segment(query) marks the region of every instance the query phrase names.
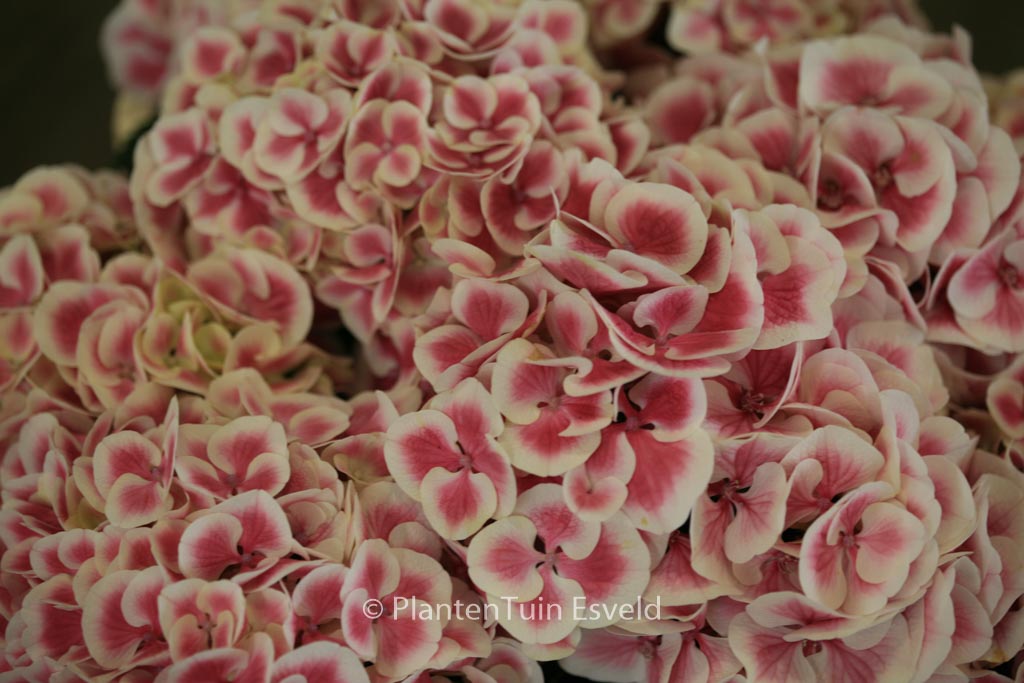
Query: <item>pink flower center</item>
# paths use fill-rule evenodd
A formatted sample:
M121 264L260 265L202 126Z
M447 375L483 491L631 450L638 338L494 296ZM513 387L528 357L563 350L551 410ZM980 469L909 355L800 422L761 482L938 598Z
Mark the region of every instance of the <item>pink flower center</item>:
M748 487L742 487L739 481L726 478L709 485L707 492L713 501L725 500L731 502L739 498L741 494L747 491Z
M239 564L243 567L250 569L256 567L265 556L260 551L243 552L239 547Z
M774 400L774 396L768 396L759 392L751 392L745 390L742 394L739 401L739 406L741 410L759 419L764 416L764 408Z
M1001 281L1008 287L1015 290L1021 289L1024 285L1019 271L1013 265L1005 264L998 269L998 275Z
M843 206L845 202L843 189L839 183L832 179L827 179L821 185L819 189L818 204L820 208L831 211L837 210Z
M392 609L393 605L387 602L382 600L380 615L372 620L375 623L387 618L391 617L393 613Z
M543 410L544 409L557 410L560 406L561 401L561 397L556 396L546 401L538 402L537 407Z
M646 659L653 659L657 651L657 649L661 639L660 637L645 637L641 642L639 648L639 654Z
M877 190L883 190L889 187L893 182L893 177L891 169L888 164L882 164L872 175L872 183Z
M780 554L773 560L779 572L786 574L795 574L798 570L798 561L790 555Z

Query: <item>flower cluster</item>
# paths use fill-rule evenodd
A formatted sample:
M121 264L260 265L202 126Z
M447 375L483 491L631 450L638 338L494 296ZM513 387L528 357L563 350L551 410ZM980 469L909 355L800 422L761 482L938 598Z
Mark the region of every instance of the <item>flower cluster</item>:
M5 655L0 680L310 683L458 680L537 683L548 660L577 676L619 683L1020 680L1024 630L1024 211L1014 80L988 88L971 66L968 36L929 34L913 4L900 0L679 0L666 9L657 0L249 0L233 2L125 0L108 23L104 46L119 86L159 102L159 119L137 144L130 178L63 167L34 170L0 195L0 494L0 617Z

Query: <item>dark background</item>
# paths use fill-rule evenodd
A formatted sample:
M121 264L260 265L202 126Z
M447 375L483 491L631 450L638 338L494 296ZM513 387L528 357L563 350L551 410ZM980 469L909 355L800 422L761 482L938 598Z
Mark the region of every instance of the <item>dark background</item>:
M113 9L117 0L5 0L0 28L0 92L4 95L0 111L0 186L7 186L23 172L36 165L73 161L93 168L114 162L110 139L110 110L113 97L98 49L99 28L104 17ZM1024 44L1020 32L1024 22L1024 0L922 0L937 29L947 30L955 21L973 33L975 64L984 71L1001 72L1024 64Z

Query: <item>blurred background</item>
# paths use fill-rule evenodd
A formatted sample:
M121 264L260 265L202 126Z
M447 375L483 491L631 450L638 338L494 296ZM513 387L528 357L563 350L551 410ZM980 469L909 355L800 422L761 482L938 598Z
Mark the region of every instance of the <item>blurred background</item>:
M99 29L104 18L116 4L116 0L59 0L52 2L19 0L4 2L4 19L0 24L0 86L6 104L0 108L0 186L7 186L31 166L72 161L90 167L109 165L115 160L110 141L110 111L113 99L98 48ZM922 0L922 4L938 30L947 30L955 22L965 27L973 35L975 64L983 71L999 73L1024 64L1024 43L1019 34L1024 23L1024 3L1020 0Z

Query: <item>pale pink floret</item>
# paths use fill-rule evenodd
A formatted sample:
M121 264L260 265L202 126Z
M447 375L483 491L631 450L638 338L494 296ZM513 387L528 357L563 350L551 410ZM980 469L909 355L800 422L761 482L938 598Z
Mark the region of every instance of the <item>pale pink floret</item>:
M194 229L199 233L213 237L237 238L264 226L274 225L276 220L273 214L273 198L269 192L252 184L240 174L239 170L222 158L218 158L212 165L206 177L184 200L184 204L193 222Z
M492 602L502 607L497 612L500 624L525 643L552 644L569 635L577 625L587 628L597 628L613 624L622 615L612 614L579 622L571 606L575 604L594 606L600 615L600 605L620 605L641 590L648 580L650 558L637 531L619 514L603 523L582 521L565 505L560 487L554 484L541 484L520 495L513 514L484 528L471 540L467 559L470 576L477 586L488 593ZM509 610L503 595L515 598ZM561 610L549 610L546 605L557 604Z
M16 235L4 243L0 251L0 265L3 275L0 279L0 307L7 309L30 305L42 294L44 287L44 270L38 247L33 239L27 235Z
M560 666L570 674L592 680L605 680L623 683L641 683L670 670L672 660L679 652L678 634L669 634L662 636L636 636L631 634L617 633L609 629L597 629L582 632L579 644L572 655L561 661Z
M297 642L305 644L324 640L343 643L343 636L338 619L342 609L341 590L348 569L341 565L329 564L316 568L302 577L292 595L292 606L297 618Z
M205 26L196 30L184 42L181 49L182 70L186 77L196 82L211 80L224 76L234 74L240 71L246 55L246 49L238 35L234 32L221 27Z
M1019 441L1024 440L1024 361L1019 358L988 386L986 396L986 405L993 418L1008 441Z
M698 205L691 195L672 186L652 183L627 184L612 195L604 209L602 225L620 248L647 256L680 273L686 273L696 264L703 252L707 238L707 225Z
M521 161L540 125L541 114L538 99L530 90L527 82L518 75L501 74L485 79L473 76L465 76L455 80L445 92L442 102L443 119L436 124L429 139L430 159L427 164L438 170L459 175L486 178L506 170Z
M187 425L182 428L178 456L175 466L179 477L186 488L196 489L220 501L245 491L262 490L276 496L287 483L290 472L285 431L281 425L264 416L247 416L238 418L221 427L210 425Z
M785 423L774 419L782 406L794 395L805 353L803 344L796 344L766 351L753 351L734 364L725 375L704 382L707 395L708 407L705 428L721 437L742 436L763 427L774 430L786 431Z
M341 620L346 643L363 659L374 662L377 670L383 675L396 678L408 675L424 666L436 652L446 621L445 615L435 619L421 618L423 608L444 615L437 607L451 600L452 585L450 578L441 565L426 555L402 548L391 548L383 541L374 539L363 542L358 549L341 590L342 601ZM370 599L380 600L384 611L376 617L367 614L362 606Z
M82 458L75 463L74 478L88 500L116 526L128 528L150 524L168 512L174 504L171 494L175 453L179 426L179 413L177 399L172 399L160 431L153 433L152 438L133 431L116 432L107 436L96 444L91 458Z
M622 479L626 495L621 508L637 528L654 533L666 533L682 525L710 476L713 457L710 440L705 432L697 427L707 409L702 386L696 379L667 378L651 374L619 395L619 411L624 419L604 431L598 462L586 462L586 469L591 481L617 476L616 469L626 466L630 475Z
M299 181L287 185L285 191L298 217L316 226L332 230L344 230L373 220L376 212L380 209L381 199L370 191L356 191L345 182L343 150L339 145L320 165Z
M375 27L347 21L341 21L330 24L320 35L316 43L316 52L332 76L344 85L352 87L358 86L361 80L379 67L383 66L394 56L397 46L392 35Z
M250 683L270 683L270 667L274 656L273 645L269 637L262 633L255 633L247 648L221 648L204 650L177 662L160 672L156 679L160 683L189 683L193 681L202 680L211 683L232 683L236 681Z
M272 667L270 679L271 683L368 683L370 679L362 663L352 650L334 643L323 642L305 645L292 651L275 661Z
M892 494L887 484L879 482L866 484L851 493L813 522L805 534L801 549L800 566L801 583L806 594L827 607L858 615L874 613L883 608L890 597L900 590L907 579L911 565L925 547L926 532L920 521L899 503L887 497Z
M515 16L513 8L491 0L426 0L422 5L423 18L441 41L452 52L469 56L479 55L500 46L510 36L515 25L513 21Z
M103 510L112 523L124 527L141 526L155 521L169 510L172 504L169 489L173 468L172 454L163 454L158 446L144 436L134 432L121 432L109 436L98 445L93 458L93 474L97 491L104 501Z
M359 494L360 511L356 521L356 527L359 537L365 539L380 539L386 541L389 546L406 548L437 559L441 556L442 540L430 527L421 505L406 495L398 485L389 481L380 481L365 487Z
M1002 351L1017 352L1024 350L1024 280L1024 240L1017 239L1008 230L1000 235L966 261L951 278L947 296L957 323L969 335L980 343Z
M427 519L443 537L459 540L472 535L490 518L508 515L515 503L515 480L509 459L497 440L504 427L501 416L483 386L476 379L466 379L452 390L437 395L416 413L401 417L389 427L384 451L389 470L397 483L412 497L422 501Z
M837 498L879 478L885 462L884 456L871 444L849 430L830 425L816 430L789 450L781 462L790 479L786 518L787 525L812 520L831 507Z
M652 372L680 377L713 376L724 373L728 368L721 355L749 348L757 337L764 318L764 297L756 277L756 257L752 243L744 231L735 231L725 279L713 293L701 285L684 284L666 287L658 291L643 295L614 314L593 300L594 311L608 327L614 349L629 361ZM643 328L653 329L653 336L637 331Z
M397 296L405 245L398 237L394 219L389 219L388 224L366 223L336 239L330 238L324 241L336 252L338 262L319 278L316 287L317 298L338 310L347 328L359 339L366 343L387 319Z
M824 211L857 216L853 209L861 210L860 217L871 217L863 211L882 210L892 213L875 213L882 227L880 241L887 245L894 244L909 252L924 251L937 238L951 218L956 191L955 166L953 156L938 124L923 119L895 116L879 110L848 107L835 111L822 126L822 163L817 182L817 206ZM835 223L837 219L826 216L822 219Z
M158 207L165 207L182 197L200 182L213 160L216 148L209 123L201 110L194 108L161 119L146 139L156 166L145 183L146 198Z
M34 315L34 335L43 354L59 365L75 366L77 361L77 351L82 327L90 315L105 304L116 301L123 305L132 304L145 310L149 307L144 294L133 287L110 284L82 284L69 281L62 281L51 286L39 302Z
M519 26L540 31L548 35L555 43L563 55L571 56L584 48L587 31L587 17L582 7L567 0L555 0L551 2L534 1L525 3L516 19Z
M773 0L758 5L744 0L724 0L720 2L689 1L674 4L667 31L667 39L674 48L693 54L700 54L724 51L740 52L762 40L780 44L813 35L816 23L812 4L793 0Z
M653 140L666 144L689 142L693 136L711 125L718 114L712 87L700 80L690 76L682 76L659 86L645 103L645 117L652 130Z
M487 229L498 246L509 254L521 254L524 246L535 234L537 229L545 225L556 216L558 203L565 198L568 185L563 158L557 149L549 143L539 140L534 142L513 179L507 179L497 176L488 180L480 192L481 213Z
M170 57L174 44L169 26L162 22L159 10L162 3L144 2L136 0L122 3L107 19L103 27L101 44L111 77L120 87L152 97L157 95L167 76Z
M492 380L492 397L508 423L499 441L508 453L513 465L525 471L543 476L561 474L585 461L600 443L600 432L612 421L613 407L610 392L604 391L585 396L571 396L566 393L563 382L569 373L565 363L554 357L550 349L516 338L499 352Z
M405 101L413 105L426 115L431 111L434 95L432 83L427 66L421 62L410 59L395 59L380 67L364 79L357 94L356 103L357 111L374 99L382 99L390 102Z
M158 611L158 597L168 581L160 567L151 567L142 571L132 570L114 571L100 579L90 590L84 601L82 619L85 642L93 658L100 666L110 669L147 664L166 665L170 660L166 642L162 642Z
M190 523L181 537L178 549L178 559L184 576L212 580L225 577L225 571L229 569L237 573L236 578L263 573L271 568L283 557L292 551L294 544L287 519L279 504L268 494L262 491L251 491L236 496L200 513Z
M564 380L565 392L570 395L589 395L603 389L610 389L639 378L644 374L643 370L616 356L613 352L607 330L600 324L596 315L582 296L575 292L560 292L549 304L545 313L545 325L555 344L555 350L560 357L571 359L577 372Z
M591 31L596 42L605 45L626 41L643 33L655 19L660 5L653 0L592 0L588 3L591 16Z
M543 673L538 663L524 652L522 647L514 640L504 637L497 637L492 641L490 654L477 660L472 665L472 669L463 669L468 678L472 678L475 673L474 669L492 677L497 674L503 676L513 676L510 680L516 683L543 683Z
M308 285L294 268L286 262L259 250L231 248L194 262L189 267L188 280L222 312L239 323L260 321L272 323L276 326L285 344L295 345L305 338L312 321L312 301Z
M85 644L82 626L82 610L77 598L70 574L60 573L34 586L25 595L21 603L19 616L23 624L21 639L27 655L37 661L50 657L68 662L87 660L90 656ZM13 629L8 628L6 635L9 654L13 654Z
M244 593L238 585L227 581L205 582L199 579L187 579L167 585L161 590L157 601L161 629L173 660L178 661L209 649L234 647L246 629Z
M323 452L325 458L333 457L335 468L356 480L367 483L389 477L384 453L385 433L390 425L400 415L394 404L383 392L361 392L349 402L352 412L349 426L340 438L328 446Z
M700 631L703 616L685 624L681 632L668 632L663 634L637 635L617 632L612 629L583 632L577 650L560 664L570 673L594 680L607 680L625 683L638 683L659 679L681 683L688 680L703 683L714 681L737 680L733 677L742 667L741 663L732 655L724 638L710 635Z
M375 190L404 208L409 208L424 189L413 184L421 177L428 130L425 115L413 104L405 100L391 101L376 98L361 106L352 121L345 142L345 178L355 190Z
M846 271L841 243L824 228L811 212L789 206L771 205L755 213L738 212L734 217L734 229L748 229L757 254L759 279L764 296L765 318L760 337L754 345L754 349L770 349L795 342L825 338L833 327L831 305L839 295Z
M330 90L319 96L299 89L283 89L276 92L256 128L253 143L253 158L259 169L286 182L299 181L330 153L339 142L350 117L351 97L347 90Z
M135 353L134 341L145 321L146 313L144 309L114 300L94 311L83 323L77 345L76 361L81 381L86 384L105 408L113 409L127 398L135 388L145 380L145 374Z
M747 611L733 618L728 629L729 645L742 663L749 679L774 683L810 683L826 677L831 680L853 683L864 680L907 680L912 676L915 652L907 647L908 629L906 620L900 615L868 628L866 623L849 620L837 612L822 608L797 593L774 593L761 598L750 606Z
M474 278L459 281L452 292L450 303L452 323L436 325L417 338L412 354L416 367L437 391L452 388L461 380L474 374L479 366L489 360L514 338L528 333L535 329L543 312L542 306L531 311L530 301L524 292L512 284Z
M901 114L933 118L943 113L952 101L953 91L948 81L929 69L911 49L894 41L876 36L862 35L812 43L805 48L800 63L800 99L806 106L821 114L846 105L892 109Z
M692 518L693 568L704 576L730 585L733 569L730 563L741 564L749 562L756 556L771 550L779 540L786 523L786 499L789 489L786 473L780 462L794 439L764 434L745 440L725 441L716 450L716 467L705 495L697 499Z

